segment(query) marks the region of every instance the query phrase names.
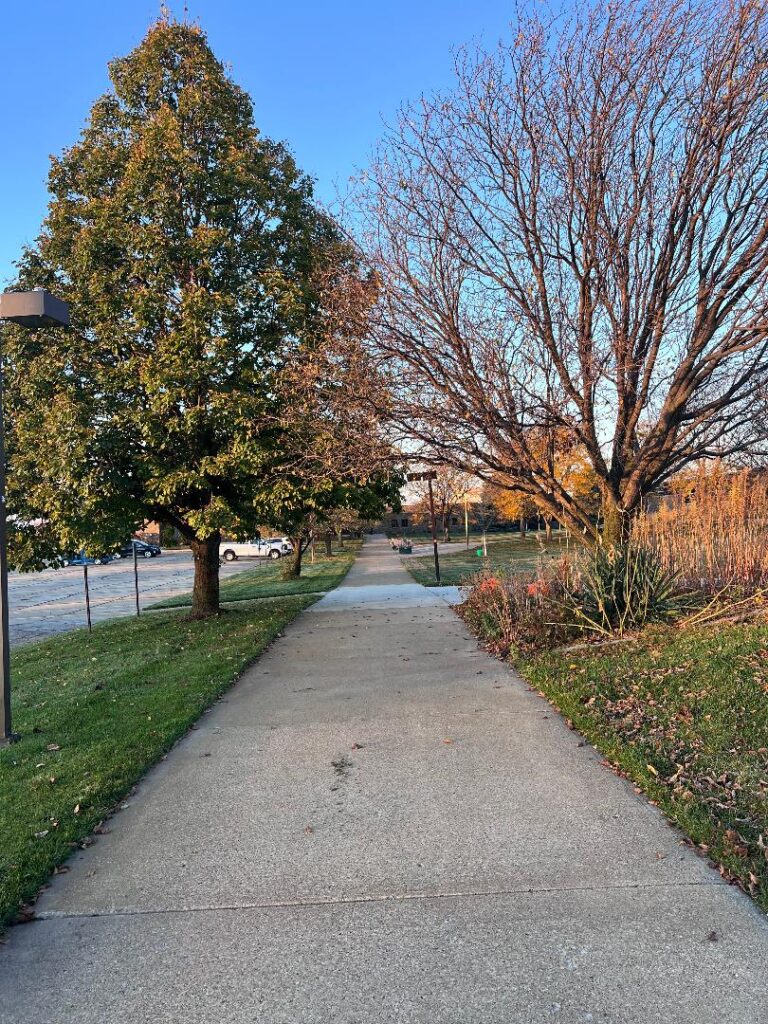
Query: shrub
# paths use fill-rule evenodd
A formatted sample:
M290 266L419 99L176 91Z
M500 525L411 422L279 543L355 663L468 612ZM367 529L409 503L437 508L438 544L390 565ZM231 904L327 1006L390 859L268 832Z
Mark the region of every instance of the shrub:
M676 618L690 603L690 598L681 591L679 574L666 568L655 551L634 543L616 547L600 547L581 556L572 572L565 577L563 605L567 619L575 622L583 632L595 634L620 634L641 628L651 622Z
M567 557L548 564L542 562L536 574L512 573L499 575L488 572L477 574L466 590L466 598L459 610L469 627L501 656L507 656L511 650L533 651L556 646L580 637L623 633L641 628L648 623L672 619L690 605L691 597L680 589L677 575L665 569L657 555L651 550L632 544L623 547L583 552L574 559Z
M565 594L565 580L570 571L567 558L542 566L537 573L512 573L499 575L488 571L480 573L472 579L465 591L465 600L458 610L471 629L478 635L500 656L506 657L512 649L536 650L561 644L574 634L575 628L563 606Z

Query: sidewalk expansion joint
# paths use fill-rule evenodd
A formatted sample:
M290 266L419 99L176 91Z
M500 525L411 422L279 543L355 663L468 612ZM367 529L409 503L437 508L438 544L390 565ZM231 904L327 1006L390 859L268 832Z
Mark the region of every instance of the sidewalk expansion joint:
M195 913L272 910L281 909L313 909L325 907L373 904L419 902L481 898L534 896L551 894L671 891L679 889L710 889L728 888L728 883L720 879L709 881L642 883L621 883L613 885L535 887L512 889L454 891L448 892L376 894L323 899L289 900L211 904L177 908L128 909L81 911L48 911L37 914L33 920L42 921L74 918L137 917L159 915L177 915Z

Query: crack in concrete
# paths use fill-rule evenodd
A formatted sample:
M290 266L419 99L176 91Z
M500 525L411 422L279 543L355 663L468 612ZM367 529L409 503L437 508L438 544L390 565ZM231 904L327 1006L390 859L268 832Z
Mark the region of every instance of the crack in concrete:
M561 886L417 893L391 893L362 895L346 897L212 904L175 908L132 909L122 908L100 911L49 911L35 915L33 921L115 917L137 917L192 913L229 912L243 910L302 909L336 906L412 902L440 900L545 895L564 893L605 893L629 891L665 891L681 889L699 889L728 888L728 884L719 878L705 881L653 883L631 882L608 885Z

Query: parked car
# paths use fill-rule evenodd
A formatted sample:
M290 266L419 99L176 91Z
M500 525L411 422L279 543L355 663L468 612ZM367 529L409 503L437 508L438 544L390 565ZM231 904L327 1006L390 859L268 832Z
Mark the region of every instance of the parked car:
M128 541L119 548L112 556L117 559L133 557L133 547L135 543L138 557L150 558L160 556L162 552L160 546L138 539Z
M253 539L245 541L222 541L219 550L221 560L229 562L242 558L259 558L268 557L272 559L277 559L291 553L293 549L288 538L280 537L275 537L264 539Z
M105 565L112 561L112 556L107 554L95 556L86 556L84 550L77 553L68 553L60 556L59 563L62 567L90 565L97 564Z

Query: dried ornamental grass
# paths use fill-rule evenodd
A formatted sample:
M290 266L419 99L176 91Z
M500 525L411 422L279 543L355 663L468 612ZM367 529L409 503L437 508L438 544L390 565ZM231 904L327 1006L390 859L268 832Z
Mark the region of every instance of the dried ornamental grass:
M667 571L678 574L682 585L709 595L730 591L742 596L768 587L768 474L754 471L729 472L720 463L703 467L678 479L670 495L666 497L657 511L641 514L634 526L633 537L637 543L654 551Z

